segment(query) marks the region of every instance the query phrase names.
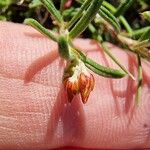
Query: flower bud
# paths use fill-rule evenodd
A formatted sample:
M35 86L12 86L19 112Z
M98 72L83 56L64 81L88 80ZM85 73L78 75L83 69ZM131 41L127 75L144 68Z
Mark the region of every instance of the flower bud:
M71 102L73 98L78 92L79 91L78 82L77 81L73 82L72 82L68 80L65 81L65 86L67 91L68 99L69 102Z
M83 62L80 61L72 70L74 70L73 75L71 72L72 76L65 78L64 83L65 88L67 92L68 97L68 101L71 102L73 98L76 94L80 94L81 96L82 102L85 103L86 103L90 94L94 87L94 78L92 74L91 74L87 71L85 66ZM68 67L69 69L71 68L69 67ZM67 73L68 75L68 72Z
M79 82L80 92L83 104L84 103L86 103L90 94L90 93L93 89L94 87L94 83L95 81L93 75L91 74L88 76L83 73L80 74Z

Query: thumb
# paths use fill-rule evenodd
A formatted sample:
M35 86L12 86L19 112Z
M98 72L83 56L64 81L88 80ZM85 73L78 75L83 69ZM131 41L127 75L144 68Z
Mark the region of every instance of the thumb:
M141 101L138 107L134 107L136 88L136 82L128 77L121 79L108 79L95 75L95 87L89 98L88 102L84 106L81 102L80 98L77 95L69 105L64 91L61 87L61 81L64 67L62 62L57 53L57 44L44 37L39 33L30 27L12 23L0 22L0 84L0 140L0 148L5 149L3 148L23 149L27 148L34 149L49 149L67 146L98 149L103 148L120 149L143 148L150 148L150 100L149 102L150 96L150 64L143 61L143 74L144 78ZM117 68L117 67L102 51L95 42L90 40L76 39L75 44L82 50L87 51L87 55L102 64ZM109 45L114 55L118 57L121 63L131 72L136 76L137 72L137 68L136 57L128 52L128 54L122 51L118 48L112 45ZM24 84L23 79L28 69L27 80L32 80L28 84Z

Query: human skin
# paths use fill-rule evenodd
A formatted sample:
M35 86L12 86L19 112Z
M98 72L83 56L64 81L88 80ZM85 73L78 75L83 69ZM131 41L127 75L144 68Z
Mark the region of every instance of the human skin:
M73 100L72 103L68 103L66 93L62 84L62 78L64 66L64 61L58 57L57 44L48 39L32 28L28 26L5 22L0 22L0 149L52 149L62 147L75 147L99 149L146 149L150 148L150 67L150 63L144 61L142 62L143 70L143 79L141 100L138 106L134 106L137 81L132 80L131 78L127 76L121 79L110 79L99 76L93 73L95 80L95 86L86 104L82 104L81 98L77 95ZM77 47L84 51L87 55L103 65L118 68L94 41L81 39L77 39L74 43ZM108 44L112 52L129 71L137 78L137 65L136 56L126 51L121 50L113 45Z

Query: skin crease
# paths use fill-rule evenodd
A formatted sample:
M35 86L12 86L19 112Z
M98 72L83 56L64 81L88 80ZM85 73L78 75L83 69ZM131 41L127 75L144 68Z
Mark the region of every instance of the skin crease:
M67 101L66 94L61 83L62 76L65 63L58 57L57 48L57 44L46 38L32 28L28 26L5 22L0 22L0 149L53 149L61 147L76 147L98 149L150 149L150 73L150 63L143 61L143 75L144 79L142 89L142 94L141 101L138 107L134 106L137 81L134 81L127 76L121 79L110 79L104 78L93 73L95 80L95 86L86 104L82 104L80 97L76 96L70 105ZM86 52L89 57L93 58L98 62L106 66L118 68L103 52L101 48L93 41L89 40L77 39L74 43L77 47ZM137 78L137 65L135 55L121 50L113 45L109 44L108 45L115 56L117 56L121 63ZM75 148L68 148L68 150L73 149L77 149ZM24 84L24 78L26 82Z

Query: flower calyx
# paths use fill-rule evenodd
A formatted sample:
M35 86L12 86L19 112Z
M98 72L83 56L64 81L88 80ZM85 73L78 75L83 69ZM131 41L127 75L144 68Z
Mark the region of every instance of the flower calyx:
M86 67L82 61L81 60L75 61L77 60L69 62L64 73L64 77L63 81L65 88L67 92L68 97L68 101L71 102L76 94L80 94L83 103L86 103L92 90L93 90L95 81L93 75L87 71Z

